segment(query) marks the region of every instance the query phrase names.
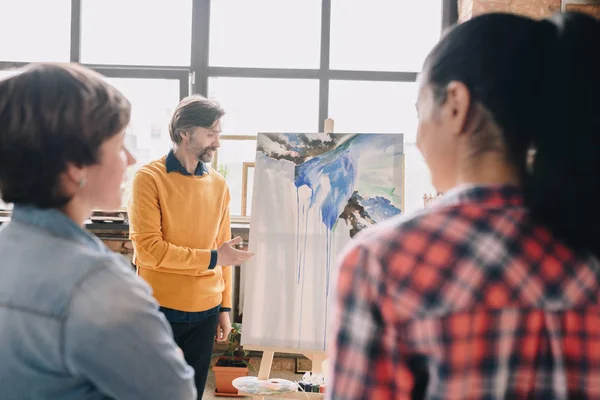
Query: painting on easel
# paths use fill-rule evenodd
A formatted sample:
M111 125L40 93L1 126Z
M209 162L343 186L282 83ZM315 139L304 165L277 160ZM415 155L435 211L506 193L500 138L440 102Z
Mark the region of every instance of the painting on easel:
M327 321L330 310L331 290L336 278L335 263L337 255L358 232L369 226L402 213L404 196L404 158L402 134L339 134L335 133L303 134L258 134L249 242L249 249L256 254L243 268L246 276L244 288L244 333L241 344L252 346L260 346L311 351L325 351L327 339Z

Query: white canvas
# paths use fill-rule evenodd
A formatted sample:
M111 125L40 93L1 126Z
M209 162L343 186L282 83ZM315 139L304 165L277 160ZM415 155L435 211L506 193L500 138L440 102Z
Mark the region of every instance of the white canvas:
M242 344L248 346L273 347L306 351L325 351L327 339L327 320L331 311L332 290L336 279L335 265L337 256L355 234L365 227L400 214L403 207L403 134L258 134L249 242L249 249L256 254L242 269L245 276Z

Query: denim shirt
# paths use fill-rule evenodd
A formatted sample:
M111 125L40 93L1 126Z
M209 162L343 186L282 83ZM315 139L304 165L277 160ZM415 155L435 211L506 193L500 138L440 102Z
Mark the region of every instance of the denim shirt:
M112 252L98 239L86 231L58 210L16 205L11 221L0 228L0 399L195 399L194 371L186 362L172 339L172 332L151 293L150 287L135 275L127 261L120 255Z

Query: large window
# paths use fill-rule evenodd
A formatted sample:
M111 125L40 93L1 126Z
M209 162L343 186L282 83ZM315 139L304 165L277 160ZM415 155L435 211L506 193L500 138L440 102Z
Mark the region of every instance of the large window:
M345 70L400 71L419 71L427 53L439 38L442 26L442 5L440 1L431 0L413 1L391 0L332 0L331 21L331 46L330 65L332 69Z
M127 182L131 183L133 177L138 168L167 154L171 143L168 127L172 113L180 98L180 81L171 79L107 78L107 81L117 88L129 99L133 106L130 123L126 131L126 142L128 148L136 158L136 164L130 167L127 172ZM130 193L130 185L128 185L123 194L122 203L124 207L127 203ZM147 95L152 92L152 96Z
M179 66L190 66L192 21L192 0L81 0L81 62L92 64Z
M256 135L260 132L323 132L325 118L334 118L336 132L404 133L405 142L405 199L406 212L423 207L423 195L433 193L427 169L415 145L416 117L414 107L416 96L416 77L425 56L438 39L443 28L455 19L456 0L430 0L419 2L391 0L177 0L0 0L0 15L4 16L0 31L5 39L0 44L0 80L8 69L40 61L68 61L82 63L99 72L130 99L133 109L127 140L138 161L129 171L130 178L140 166L165 154L170 145L167 125L177 101L191 93L198 93L219 101L225 109L222 146L213 164L227 179L232 193L231 212L241 220L250 214ZM17 34L25 29L32 34Z
M319 68L321 29L321 0L284 0L214 0L211 5L210 34L210 49L209 62L210 66L281 68Z
M252 176L248 167L254 161L256 140L251 140L260 132L315 132L324 130L324 119L333 118L336 133L403 133L405 142L405 209L411 211L423 207L423 196L434 192L427 169L415 145L416 127L416 77L427 54L440 37L448 4L441 0L410 2L394 0L376 0L367 2L359 0L264 0L248 2L229 0L212 1L210 13L209 46L206 74L208 96L221 102L227 112L223 125L225 137L214 165L225 175L232 192L232 212L237 215L247 215L250 209L248 199Z
M11 62L53 61L69 62L70 56L71 0L53 0L49 1L35 0L0 0L0 14L1 18L0 29L0 61Z
M335 122L335 130L339 132L382 133L403 133L405 142L415 142L416 118L415 102L417 93L417 85L413 82L357 81L331 80L329 91L329 115Z
M0 70L0 79L6 78L14 75L19 74L18 69L13 69L11 70Z
M222 124L225 132L239 134L250 134L255 136L257 132L300 131L307 131L312 132L318 129L319 80L297 79L236 78L222 77L210 77L208 84L208 92L210 97L219 101L226 111Z

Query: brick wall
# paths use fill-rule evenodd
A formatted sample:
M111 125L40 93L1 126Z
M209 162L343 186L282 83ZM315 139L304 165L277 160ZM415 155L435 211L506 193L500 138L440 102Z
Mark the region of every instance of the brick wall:
M474 0L459 0L458 5L459 10L458 11L459 17L459 21L461 22L469 19L472 17L473 5Z
M543 18L548 16L555 12L560 11L561 5L561 0L461 0L459 3L459 20L464 21L474 16L490 12L507 12L530 16L536 18Z
M490 12L509 12L529 16L535 18L545 18L561 10L561 0L459 0L458 6L459 8L459 21L466 21L474 16ZM585 12L600 18L600 5L567 5L567 11L578 11Z
M598 5L567 5L567 11L577 11L587 13L595 17L600 19L600 4Z

